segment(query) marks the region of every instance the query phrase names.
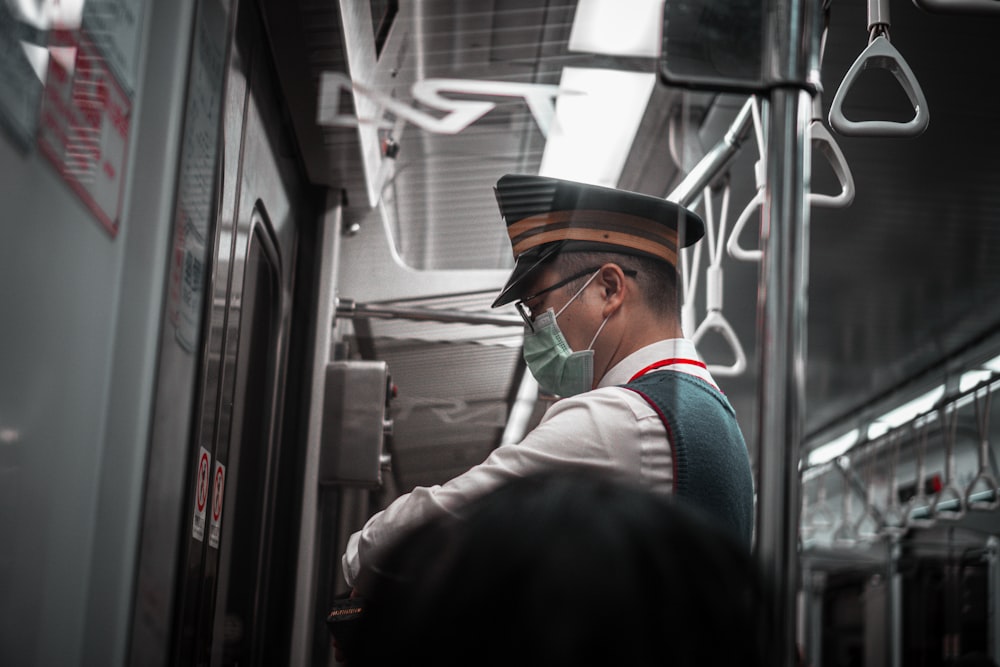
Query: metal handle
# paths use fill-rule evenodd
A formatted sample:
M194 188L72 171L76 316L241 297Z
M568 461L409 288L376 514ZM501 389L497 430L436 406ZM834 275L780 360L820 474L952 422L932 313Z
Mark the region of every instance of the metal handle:
M827 158L841 186L841 192L836 195L809 193L809 204L815 206L837 208L847 207L852 203L855 196L855 185L852 173L842 151L833 136L820 120L814 119L810 124L809 129L812 146Z
M829 117L831 127L842 135L849 136L913 137L921 134L927 127L929 120L929 114L925 97L911 69L900 54L883 34L874 37L868 46L858 57L845 76L832 101ZM843 104L847 94L861 72L873 68L885 69L892 73L900 84L913 106L915 113L914 118L906 122L887 121L883 120L853 121L847 119L843 112Z

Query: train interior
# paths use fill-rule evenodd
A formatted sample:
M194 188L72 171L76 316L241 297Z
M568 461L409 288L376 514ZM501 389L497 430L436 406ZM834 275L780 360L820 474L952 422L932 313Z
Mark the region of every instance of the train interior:
M196 0L5 0L0 6L0 196L5 205L0 271L0 663L14 665L333 665L325 614L334 597L348 592L339 567L347 536L401 493L450 480L532 429L555 398L540 392L521 358L522 322L513 307L489 308L514 263L492 188L504 173L546 174L670 198L699 211L711 231L682 261L685 330L736 410L756 469L769 443L758 438L764 408L761 314L766 300L783 298L761 287L761 224L782 190L763 176L773 92L788 82L753 92L730 81L691 84L672 67L661 2L584 0ZM813 99L802 105L808 210L802 355L791 360L801 377L801 455L796 478L795 633L807 665L946 665L970 651L1000 657L1000 516L993 394L1000 380L1000 64L994 53L1000 9L995 0L774 0L733 4L764 26L759 8L810 7L816 25L816 79L799 84ZM737 70L772 47L746 17L667 0L700 24L688 57Z

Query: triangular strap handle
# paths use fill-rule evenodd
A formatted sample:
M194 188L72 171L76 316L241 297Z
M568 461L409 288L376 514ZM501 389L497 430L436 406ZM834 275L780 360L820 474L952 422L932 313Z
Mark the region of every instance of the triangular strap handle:
M884 35L879 35L872 40L869 45L858 57L845 76L832 101L829 116L830 126L842 135L849 136L912 137L920 135L927 127L929 119L926 99L911 69L900 54ZM906 122L886 121L882 120L852 121L845 117L842 107L848 91L854 84L861 71L874 68L881 68L890 71L900 83L915 111L914 118Z
M931 507L932 517L953 520L961 519L966 514L966 499L961 489L953 484L949 484L936 493L933 497Z
M819 119L811 121L809 128L812 146L827 158L841 186L841 192L836 195L810 193L808 201L810 205L822 207L839 208L847 207L852 203L855 196L855 185L852 173L843 153L835 139Z
M707 364L708 371L715 376L738 376L746 370L747 360L742 346L733 328L720 311L710 311L698 327L691 339L696 346L708 331L713 330L718 331L733 351L735 355L735 360L733 364L726 366Z
M739 215L729 236L726 245L726 249L729 255L736 260L758 262L762 260L762 249L747 249L742 247L739 242L739 238L750 217L760 209L764 202L765 170L764 159L756 161L754 171L757 190L754 196Z
M966 506L972 510L993 510L1000 506L1000 491L996 478L989 472L981 471L977 475L968 485L965 492L966 496ZM985 498L977 500L975 497L979 489L989 493Z

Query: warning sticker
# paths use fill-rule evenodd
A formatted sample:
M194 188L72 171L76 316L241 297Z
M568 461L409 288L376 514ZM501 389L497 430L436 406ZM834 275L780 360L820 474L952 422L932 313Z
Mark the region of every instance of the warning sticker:
M201 446L195 484L195 499L192 536L199 541L203 541L209 491L211 458L209 452Z
M225 480L225 466L219 462L216 461L212 494L212 513L210 522L209 541L209 546L218 549L224 496Z

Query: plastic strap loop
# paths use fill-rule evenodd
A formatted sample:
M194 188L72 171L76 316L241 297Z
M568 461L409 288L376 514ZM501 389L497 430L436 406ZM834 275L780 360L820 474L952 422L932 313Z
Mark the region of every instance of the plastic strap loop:
M928 126L929 116L926 99L910 67L884 34L878 34L858 57L845 76L832 101L829 116L830 126L842 135L849 136L914 137L921 134ZM848 91L854 84L861 71L877 68L885 69L893 74L902 87L915 111L915 115L910 121L902 122L881 120L853 121L847 119L843 112L843 105Z
M944 487L934 495L931 507L931 512L934 517L944 519L957 520L963 517L966 511L965 496L954 482L954 450L958 418L956 405L949 418L944 408L941 412L942 416L941 422L945 448L945 474ZM954 509L950 508L953 503L957 505Z
M987 383L985 395L981 405L978 388L974 394L974 403L979 441L979 468L976 476L969 484L966 489L966 505L971 510L992 510L1000 506L1000 498L998 498L998 484L996 479L989 469L989 423L992 393L989 384ZM991 493L990 499L980 500L974 500L973 496L977 488L982 486Z
M746 356L741 343L733 328L723 314L723 271L721 266L730 198L730 187L728 181L723 188L721 209L717 220L714 212L711 188L706 187L703 193L705 213L706 241L709 257L709 263L706 273L706 317L697 328L691 338L695 345L710 331L717 331L733 352L735 360L730 366L708 364L708 370L715 376L735 376L745 372L747 365Z
M928 417L919 429L919 437L917 447L916 493L907 504L905 512L905 522L908 527L925 528L933 526L936 522L930 509L930 499L925 492L926 478L926 471L925 460L930 422ZM916 513L921 510L927 511L929 518L918 517Z
M735 259L743 261L760 261L762 257L762 251L758 249L746 249L739 245L739 238L752 215L760 209L764 202L765 168L763 158L755 163L755 177L757 190L755 195L743 210L737 219L727 242L726 247L728 254Z
M811 205L820 207L841 208L849 206L853 202L855 195L855 185L852 173L841 149L832 135L819 119L815 119L809 124L809 129L812 145L817 150L826 157L841 185L841 193L834 195L815 193L810 193L808 200Z

